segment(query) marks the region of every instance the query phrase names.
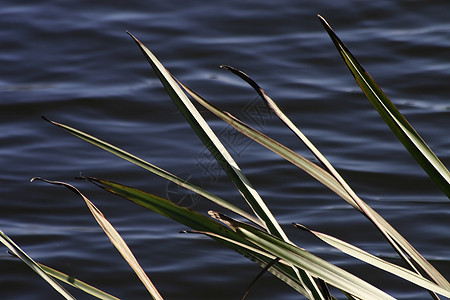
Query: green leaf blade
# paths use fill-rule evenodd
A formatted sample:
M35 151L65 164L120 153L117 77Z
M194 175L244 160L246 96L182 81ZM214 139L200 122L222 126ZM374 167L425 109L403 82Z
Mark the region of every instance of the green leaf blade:
M19 246L15 244L13 240L7 236L4 232L0 230L0 242L6 246L12 253L20 259L26 264L42 278L46 281L59 293L66 299L76 299L54 280L43 270L39 264L38 264L22 250Z
M199 213L187 208L178 205L166 199L143 191L106 180L88 177L86 179L112 193L122 197L146 208L187 226L195 230L210 232L220 237L215 239L263 267L270 263L273 258L268 258L259 252L252 251L245 247L238 246L241 244L248 244L248 242L240 235L219 223ZM300 282L291 268L280 264L276 264L268 270L282 280L301 293L307 296L307 292Z
M285 146L278 143L234 117L230 114L221 110L181 83L180 83L187 92L198 102L206 108L239 131L292 163L302 169L332 190L373 222L395 249L410 266L414 269L414 264L410 261L412 260L433 279L436 283L445 288L449 286L448 282L418 251L385 220L375 211L356 195L353 191L340 176L337 172L333 172L333 176L318 166L300 156Z
M43 117L47 121L56 126L81 139L93 145L111 153L140 167L176 184L192 191L221 206L237 214L262 227L264 225L258 219L248 213L217 196L208 192L201 188L179 177L174 175L169 172L142 159L120 148L80 130L64 124L53 121Z
M247 224L232 219L221 214L217 214L217 218L221 220L233 228L256 246L265 250L273 256L281 258L282 262L292 264L301 269L307 272L313 276L319 278L332 285L362 299L395 299L382 291L361 279L338 267L292 244L287 243L276 237Z
M259 235L241 228L240 232L250 241L261 247L270 253L285 260L334 286L362 299L395 299L390 296L355 276L301 249L295 247L280 240L277 240L272 237L264 235L261 231Z
M64 182L54 181L36 177L30 181L39 180L52 184L63 186L77 194L83 199L86 205L95 219L114 246L133 270L146 288L154 300L163 300L163 299L159 292L148 277L121 236L117 231L105 217L101 211L86 197L78 189L71 185Z
M52 268L42 264L38 263L39 266L49 275L67 284L77 288L87 293L100 299L109 300L118 300L120 299L96 288L86 283L68 275Z
M356 81L364 93L383 119L400 141L429 176L444 193L450 199L450 173L444 165L428 146L416 131L404 117L376 83L373 78L369 75L341 40L337 36L323 17L319 16L320 20L351 72Z
M251 139L284 158L296 166L300 168L343 198L356 208L359 209L357 204L337 180L326 171L314 163L308 160L287 147L274 140L262 133L246 124L229 113L218 108L185 85L180 82L183 88L200 104L214 114L226 122L234 128Z
M191 126L200 139L222 167L244 197L257 216L264 222L264 226L271 232L287 240L287 237L269 210L236 163L190 100L187 97L171 74L165 68L151 51L136 38L129 33L136 43L159 78L170 97Z
M249 205L258 218L263 222L265 228L270 232L286 241L290 241L284 232L272 213L234 160L195 107L172 76L159 61L154 54L137 39L130 34L137 44L166 89L173 101L189 123L200 139L222 167ZM304 285L311 290L311 294L320 294L322 293L312 278L309 278Z
M355 246L329 235L319 232L311 230L300 224L294 224L296 227L309 232L324 242L355 258L365 262L380 269L400 277L421 287L440 294L446 297L450 297L450 290L442 287L405 268L386 261L371 254Z

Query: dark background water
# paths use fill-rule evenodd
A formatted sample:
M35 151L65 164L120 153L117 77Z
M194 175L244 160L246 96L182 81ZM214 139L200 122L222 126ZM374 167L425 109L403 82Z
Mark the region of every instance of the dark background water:
M310 154L274 116L263 109L254 92L236 77L217 67L222 63L240 68L257 80L345 177L354 190L394 226L448 279L450 272L450 209L448 201L404 149L361 93L316 17L321 13L445 164L450 164L450 84L450 3L446 1L233 1L85 1L51 1L39 2L3 0L0 13L0 228L36 260L54 267L122 298L135 299L149 297L139 281L109 242L79 198L64 188L28 182L34 175L74 183L98 206L121 233L163 296L168 299L238 299L260 268L235 253L204 237L178 234L185 227L74 179L79 173L119 181L171 199L201 211L217 208L147 172L69 135L42 120L42 115L87 131L194 182L242 207L245 203L225 176L216 166L164 91L126 30L140 38L178 78L221 107L233 113L309 158ZM348 257L291 227L293 221L338 237L394 262L398 262L396 254L367 220L341 199L281 158L240 136L206 112L206 117L292 239L302 247L362 277L401 299L422 299L427 296L422 290ZM0 256L0 299L47 299L59 296L22 263L3 252ZM252 292L249 299L298 299L303 297L273 277L267 274ZM88 299L84 294L68 289L77 297Z

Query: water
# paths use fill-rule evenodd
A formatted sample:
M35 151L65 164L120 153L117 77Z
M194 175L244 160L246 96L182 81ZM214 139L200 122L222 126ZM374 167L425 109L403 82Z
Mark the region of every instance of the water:
M166 299L238 299L259 270L254 264L207 238L178 234L184 227L73 178L80 173L132 185L203 211L217 208L134 166L64 133L41 119L41 115L92 133L193 182L243 207L243 200L212 161L149 69L141 53L124 30L128 30L144 42L177 77L219 106L233 113L309 158L310 154L267 110L257 117L253 112L261 108L256 95L236 77L217 67L222 63L240 68L257 80L337 168L359 195L391 223L448 279L450 272L449 202L410 157L360 92L316 17L317 12L322 14L446 165L450 164L449 114L450 42L449 2L445 1L278 1L264 3L243 1L130 1L126 2L50 1L39 4L5 0L0 11L0 164L2 172L0 176L0 227L36 260L54 267L125 299L144 298L148 296L136 277L109 243L79 198L63 188L28 182L34 176L67 181L77 185L104 213L122 234L149 275ZM392 261L398 260L391 248L364 218L343 201L300 171L265 149L233 134L227 126L205 112L207 118L292 239L306 249L361 276L400 299L423 299L427 295L423 291L349 258L291 227L291 222L298 222L317 230L336 236ZM20 262L5 253L0 256L0 299L48 299L58 297L42 280ZM252 292L249 299L300 299L299 295L272 276L266 275ZM78 298L87 299L86 295L70 289Z

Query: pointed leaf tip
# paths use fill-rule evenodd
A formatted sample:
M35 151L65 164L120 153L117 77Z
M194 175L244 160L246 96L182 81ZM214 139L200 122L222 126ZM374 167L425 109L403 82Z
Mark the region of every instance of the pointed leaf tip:
M126 29L126 33L139 45L143 44L132 34L127 30Z
M52 121L46 117L45 116L41 116L41 118L48 122L53 123L53 121Z
M324 18L320 15L318 15L320 21L325 29L329 34L337 37L334 33L333 29L332 28L328 23L325 18Z
M248 75L244 72L238 69L231 66L224 65L220 67L227 70L228 70L249 84L264 100L264 90L252 79L251 79L249 75Z
M311 230L305 226L301 224L297 223L292 223L294 227L302 230L310 232Z

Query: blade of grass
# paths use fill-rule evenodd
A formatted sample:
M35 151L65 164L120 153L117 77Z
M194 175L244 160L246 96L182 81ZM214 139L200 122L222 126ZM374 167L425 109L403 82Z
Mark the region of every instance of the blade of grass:
M45 119L54 125L61 128L75 136L109 152L133 163L160 176L195 192L203 196L209 200L226 208L262 227L261 222L257 219L238 208L230 204L224 200L199 188L184 180L137 157L119 148L94 137L86 133L66 125L43 118ZM270 270L273 274L304 295L308 294L299 282L295 274L291 274L290 271L283 266L279 266L279 265ZM259 256L246 253L240 253L253 261L264 267L267 263L264 259Z
M239 131L255 141L289 161L306 172L340 196L374 223L375 225L391 244L393 247L411 268L420 274L415 265L416 264L430 276L436 283L445 288L450 286L447 280L413 247L385 220L375 211L356 195L339 175L340 181L339 181L329 173L318 166L299 155L290 149L268 137L244 123L230 114L219 109L186 86L180 83L187 92L198 102L207 109Z
M230 234L229 230L219 223L189 208L178 205L167 199L143 191L138 189L110 181L91 177L82 177L82 179L86 180L109 192L120 196L137 204L164 216L172 219L177 222L197 230L206 230L216 232L221 232L225 234Z
M110 240L125 260L130 266L144 285L154 300L163 300L161 295L148 277L135 258L128 246L117 231L115 229L96 206L77 189L73 186L64 182L57 181L53 181L37 177L35 177L30 181L39 180L44 181L44 182L56 185L60 185L65 187L82 197L90 211L98 223Z
M402 267L386 261L371 254L355 246L338 239L329 235L312 230L298 223L294 223L294 227L307 231L326 243L334 247L351 256L367 263L406 280L426 289L433 291L447 297L450 297L450 290L445 289L409 270Z
M191 97L204 107L236 129L253 140L289 161L306 172L314 178L329 188L337 194L349 202L351 205L360 210L359 206L356 203L343 188L336 179L323 169L290 149L267 136L241 121L229 113L221 110L188 87L180 82L178 83L188 92Z
M281 259L279 258L278 257L273 260L265 267L264 267L252 281L249 286L244 293L243 297L240 299L243 300L247 299L247 297L250 291L255 285L256 283L268 270L270 268L277 262Z
M243 72L230 66L221 66L221 67L230 71L248 83L260 96L279 118L306 146L336 180L342 187L358 208L358 210L371 220L386 237L393 246L400 254L406 262L410 264L413 269L414 265L409 260L409 259L394 242L381 226L380 222L371 213L363 202L350 187L346 182L325 157L294 124L282 111L278 106L256 82Z
M444 193L450 199L450 173L444 165L428 146L420 136L394 105L372 78L364 69L344 44L338 37L323 17L319 15L319 19L332 40L361 89L386 123L401 142L419 164Z
M119 300L119 298L113 296L90 285L86 283L68 275L42 264L37 263L46 273L46 274L63 282L79 289L87 293L100 299L113 300Z
M151 66L175 104L204 144L224 170L243 196L256 215L264 224L266 229L271 233L279 237L288 242L289 240L269 209L228 152L192 103L188 98L172 76L159 61L149 49L131 34L127 33L133 38ZM313 279L307 273L306 275L309 279L305 281L305 285L311 292L311 297L325 299L321 291ZM299 274L299 278L304 277ZM299 271L294 268L294 271Z
M219 213L215 213L214 216L223 222L256 246L265 250L273 256L281 258L280 262L289 263L307 271L315 277L321 278L326 282L353 295L362 299L395 299L361 279L338 267L290 243L284 241L259 229L244 223L235 220Z
M283 112L278 106L257 83L246 74L240 70L237 69L230 66L222 66L220 67L230 71L242 79L250 85L260 96L284 124L296 135L322 164L325 168L339 183L353 199L358 197L357 196L331 164L319 150L309 140L299 129ZM358 201L355 201L356 206Z
M243 234L248 241L250 241L269 252L285 260L301 269L305 270L313 276L322 279L327 283L345 291L362 299L394 299L385 293L365 282L359 278L351 274L346 272L327 262L311 256L309 253L295 247L291 244L288 244L269 235L260 236L244 229L239 229L238 232Z
M8 237L4 232L0 230L0 242L6 246L14 255L20 259L26 264L42 278L46 281L59 293L66 299L76 299L69 293L60 285L48 275L46 273L42 268L17 245L15 244L13 240Z
M221 67L230 71L248 83L260 96L288 128L300 139L330 173L339 183L353 200L358 207L361 213L371 220L387 239L405 262L410 265L411 269L415 270L419 275L420 273L402 248L402 246L395 242L395 238L392 238L389 234L389 229L384 228L376 215L374 215L364 202L359 198L346 182L329 162L322 154L306 137L282 111L260 86L246 74L239 70L229 66L221 66Z
M320 20L354 77L366 96L387 124L396 135L406 148L432 179L449 198L450 196L450 173L413 128L379 87L370 75L368 74L334 32L323 17L319 16ZM436 283L445 288L450 288L450 283L405 240L396 240L403 249L423 271L429 275ZM413 269L420 273L413 265ZM401 251L401 256L405 258Z
M221 237L220 242L255 262L264 267L276 257L271 257L267 258L267 255L263 255L259 249L253 248L248 248L248 242L233 231L219 223L199 213L185 207L180 206L166 199L143 191L106 180L89 177L83 177L87 180L112 193L122 197L137 204L189 227L195 230L212 232ZM307 292L300 283L292 269L280 264L275 264L269 271L298 291L306 296Z
M43 119L77 137L111 153L140 167L145 169L159 176L194 192L219 205L237 214L262 227L264 226L258 219L248 213L224 200L219 197L204 190L199 187L194 185L189 182L174 175L138 157L115 146L77 129L64 124L58 123L43 117Z
M160 80L169 95L179 110L183 115L201 140L207 148L213 155L242 194L258 217L265 223L265 227L272 233L285 239L288 239L279 225L256 191L242 172L234 160L201 115L176 82L165 68L148 48L144 45L135 37L129 33L136 43Z

